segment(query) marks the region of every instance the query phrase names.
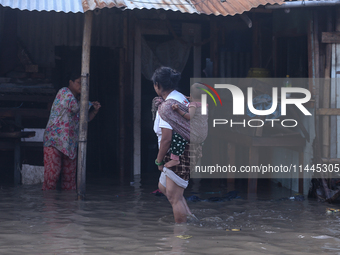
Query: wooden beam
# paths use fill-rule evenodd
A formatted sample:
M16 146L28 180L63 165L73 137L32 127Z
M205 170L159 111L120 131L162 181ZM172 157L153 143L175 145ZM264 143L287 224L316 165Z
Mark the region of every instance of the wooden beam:
M24 118L29 117L29 118L33 117L38 118L48 118L50 113L49 110L44 109L40 109L18 108L12 109L14 108L0 108L0 117L10 117L12 118L19 115L23 117Z
M53 87L53 84L48 83L44 84L36 85L20 85L13 83L2 83L4 84L0 84L0 92L3 93L23 93L28 95L31 94L31 95L38 94L52 95L53 97L56 93L56 91Z
M322 32L322 43L337 44L339 44L340 42L340 32L336 31L334 32Z
M27 131L23 132L19 131L14 131L16 132L0 132L0 138L27 138L34 137L36 132L34 131Z
M335 164L340 164L340 158L322 158L322 162L324 163Z
M251 13L264 13L268 14L272 13L272 10L267 9L263 9L259 7L258 8L254 8L248 11Z
M317 108L316 114L319 115L340 115L340 109L336 108L319 108L318 110Z
M86 158L87 142L88 120L89 91L89 84L90 62L91 36L93 13L92 11L86 11L85 14L84 24L83 39L82 49L81 80L81 92L80 109L79 132L78 153L77 176L77 188L78 200L82 200L85 198L86 182Z
M55 97L56 96L50 96L32 95L12 95L0 94L0 101L7 101L26 102L39 102L46 103L53 102Z
M279 137L254 137L252 142L252 146L262 147L300 147L305 146L306 141L307 140L300 135L299 136Z
M300 135L292 135L288 137L287 136L277 137L255 137L224 130L218 129L213 133L217 138L219 140L223 140L232 143L244 146L263 147L303 147L307 140Z

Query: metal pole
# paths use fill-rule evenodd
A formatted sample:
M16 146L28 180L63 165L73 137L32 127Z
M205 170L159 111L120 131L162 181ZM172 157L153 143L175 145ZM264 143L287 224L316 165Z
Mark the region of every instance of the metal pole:
M93 13L92 11L88 11L85 13L84 28L83 37L82 54L81 77L81 87L80 110L79 140L78 149L77 179L77 188L78 200L82 200L85 198L86 182L86 157L87 141L88 119L89 80L90 60L91 34Z

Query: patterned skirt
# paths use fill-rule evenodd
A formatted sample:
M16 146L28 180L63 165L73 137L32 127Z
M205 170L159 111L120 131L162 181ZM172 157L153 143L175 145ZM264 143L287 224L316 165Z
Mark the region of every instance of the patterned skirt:
M187 144L184 151L183 155L179 155L180 164L169 168L171 170L177 175L181 178L186 181L190 179L190 175L191 169L193 169L195 166L199 158L202 157L202 148L201 144ZM164 159L165 163L166 163L171 160L169 152L165 157Z

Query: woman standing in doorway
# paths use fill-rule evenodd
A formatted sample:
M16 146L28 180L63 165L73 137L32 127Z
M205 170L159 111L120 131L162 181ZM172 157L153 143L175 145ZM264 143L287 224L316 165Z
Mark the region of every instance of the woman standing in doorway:
M81 76L78 74L70 74L68 87L61 88L57 94L52 106L48 123L45 131L43 140L44 146L44 181L42 189L45 190L55 190L61 172L61 188L64 190L76 190L76 161L78 140L79 120L79 115L80 107L79 103L81 90ZM92 102L93 108L89 113L89 122L93 119L98 112L101 106L99 102Z
M174 128L160 116L172 118L183 119L184 122L186 120L171 109L172 102L170 106L163 109L160 115L160 110L167 100L171 101L175 100L184 110L188 111L189 102L185 96L176 90L179 81L181 77L180 73L168 67L160 67L154 73L152 79L155 91L160 98L161 103L156 114L154 124L154 130L158 138L158 144L159 150L155 162L161 172L158 186L160 191L165 194L172 206L174 217L176 223L184 223L187 219L187 215L192 215L189 209L183 194L185 189L188 185L190 174L189 145L187 145L183 155L180 156L180 164L172 167L170 169L163 166L166 162L171 160L168 151L170 147ZM187 127L191 127L188 121L187 122ZM154 104L158 100L153 100Z

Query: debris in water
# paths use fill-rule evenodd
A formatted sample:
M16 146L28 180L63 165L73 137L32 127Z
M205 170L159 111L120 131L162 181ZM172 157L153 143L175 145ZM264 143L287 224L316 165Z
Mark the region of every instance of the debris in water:
M175 237L178 237L176 238L185 239L183 240L188 239L192 238L192 236L188 235L180 235Z
M277 201L285 201L289 200L294 201L304 201L305 199L303 195L297 194L291 197L286 198L288 197L286 197L278 199Z
M296 196L290 197L290 200L300 201L304 201L304 196L299 194L294 195Z
M223 220L219 217L206 217L202 219L202 221L211 222L223 222Z
M193 195L189 197L188 196L187 201L195 202L198 202L202 200L197 196Z
M151 192L151 194L155 194L157 196L164 196L164 194L158 189L154 190L156 191Z
M326 208L326 212L330 214L333 213L335 213L340 212L340 209L328 208Z
M197 202L201 201L206 202L220 202L229 201L233 199L237 199L241 197L237 196L238 192L239 191L231 191L226 194L226 195L219 197L211 197L207 199L201 199L200 197L193 195L192 196L185 198L188 200L186 201ZM210 192L206 192L205 194L212 193ZM217 193L216 191L215 193Z

